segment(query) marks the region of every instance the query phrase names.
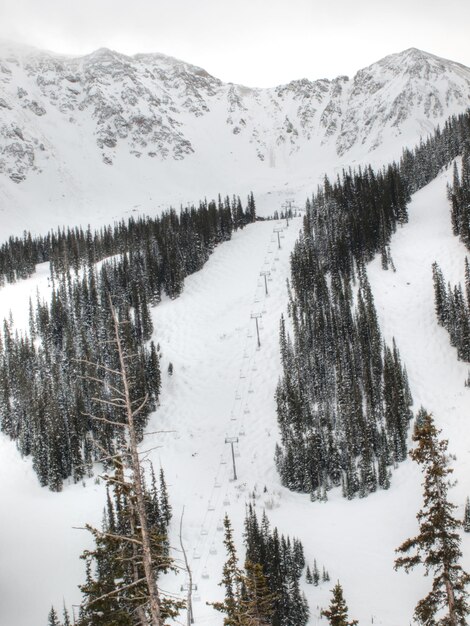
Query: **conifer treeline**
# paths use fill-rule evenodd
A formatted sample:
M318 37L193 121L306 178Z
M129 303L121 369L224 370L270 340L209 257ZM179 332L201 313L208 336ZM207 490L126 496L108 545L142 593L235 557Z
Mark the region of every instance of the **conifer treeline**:
M292 256L292 275L295 294L291 299L289 312L292 320L293 340L288 336L282 318L280 336L283 373L276 392L277 409L282 445L276 447L276 462L283 484L293 490L310 493L312 499L327 499L326 493L332 486L341 486L345 497L365 496L379 488L388 488L390 483L389 467L406 458L406 438L411 415L410 407L412 402L406 372L395 344L390 348L382 340L370 287L364 270L360 270L359 291L354 299L349 280L334 273L329 286L319 260L313 256L313 250L298 241Z
M457 354L459 359L463 361L470 362L470 265L467 257L465 260L465 289L459 284L452 287L448 282L446 288L446 283L442 271L437 262L432 265L435 300L435 307L438 323L448 331L451 345L457 348Z
M309 616L308 604L304 595L300 590L299 581L305 566L303 547L300 541L279 535L277 528L271 529L265 512L260 523L251 504L245 518L245 537L246 555L243 569L239 566L230 519L225 515L224 523L225 533L224 542L227 552L227 559L223 569L223 578L221 584L225 589L225 601L211 603L217 610L225 614L224 622L225 626L305 626Z
M113 342L113 329L108 300L110 294L121 319L127 321L123 335L123 343L128 354L137 354L137 358L130 360L131 376L139 398L149 395L149 401L139 415L138 429L142 432L149 414L156 406L160 389L159 353L151 340L152 325L149 307L159 301L163 290L171 297L177 297L182 289L185 276L201 268L217 244L231 237L232 229L241 227L256 218L254 200L251 194L246 213L237 199L234 214L230 202L204 203L197 209L185 210L178 216L173 210L156 219L144 218L101 231L92 237L90 231L81 239L80 231L69 232L49 251L52 283L50 300L30 303L30 332L22 336L15 332L12 322L5 321L0 339L0 424L2 431L16 441L22 455L31 455L40 483L57 491L61 489L63 480L71 476L76 482L91 472L92 462L102 456L100 449L114 453L114 441L119 429L108 422L119 420L110 405L106 411L93 398L112 396L113 370L118 370ZM113 254L97 267L96 260Z
M166 285L164 267L176 264L175 273L189 274L201 268L211 249L220 242L231 238L231 233L256 219L255 201L251 192L244 211L240 198L235 196L231 199L227 196L223 201L219 195L218 201L200 202L199 207L182 208L179 215L173 208L154 218L147 217L133 218L94 231L80 227L57 230L44 236L33 237L27 231L22 238L12 237L0 246L0 285L29 277L34 273L36 264L50 261L52 272L63 273L68 267L76 271L83 265L95 263L107 257L127 253L131 256L137 251L147 259L152 259L152 269L161 273L161 283L170 297L176 297L171 280Z
M101 530L88 527L94 535L95 545L94 549L85 551L82 557L86 562L86 581L80 587L83 597L77 626L132 626L137 623L148 623L138 621L139 611L146 593L145 582L141 560L138 554L140 536L138 529L139 524L131 494L116 480L123 472L117 467L111 484L113 495L108 492ZM151 485L144 487L148 525L152 540L152 550L155 556L155 577L175 566L169 554L168 527L172 515L163 471L161 469L158 484L151 466ZM184 603L162 600L163 619L175 616Z
M371 293L364 267L377 253L381 253L383 269L393 268L389 247L390 239L398 224L405 224L408 218L406 206L411 194L430 182L453 159L464 152L470 141L470 112L448 119L443 130L438 130L413 150L405 149L399 162L374 172L371 167L356 172L346 171L332 184L326 177L324 184L312 198L307 200L303 231L291 257L291 287L289 313L292 323L293 341L288 336L282 319L280 337L283 372L276 394L281 443L276 449L276 463L284 485L292 489L310 493L312 498L326 499L326 492L332 486L342 485L344 497L364 496L378 487L388 488L390 478L390 466L406 458L406 440L412 404L406 373L395 344L387 347L382 340ZM353 281L359 276L358 294L353 298Z
M292 539L288 536L280 535L276 527L271 529L267 516L264 512L260 524L255 511L250 504L247 512L245 523L246 562L261 565L269 590L273 597L273 612L268 623L272 626L303 626L307 623L309 615L308 604L304 595L300 589L299 582L306 564L302 543L296 538Z
M391 264L388 248L390 238L398 225L407 222L406 206L411 194L422 188L437 176L440 170L458 156L470 152L470 112L456 117L450 117L441 132L438 128L426 141L422 141L414 150L405 149L399 163L393 163L375 173L370 166L364 170L344 172L333 185L326 177L323 185L312 198L307 200L304 227L305 234L315 238L317 255L322 258L325 270L345 273L350 276L355 262L359 264L368 263L376 253L381 253L384 270ZM469 164L467 159L459 191L455 194L460 206L470 199L469 178ZM462 207L460 211L460 224L464 220ZM467 208L467 227L468 232L468 212Z
M456 161L454 162L453 183L448 189L448 196L451 203L451 218L453 231L454 235L459 236L464 245L470 250L470 144L467 143L462 155L462 165L460 175Z
M83 597L76 626L132 626L147 623L146 619L138 620L147 615L145 578L143 573L138 519L133 495L124 479L123 466L118 456L114 458L112 476L105 476L107 484L107 496L100 530L87 525L94 538L94 548L83 552L81 557L86 563L86 573L85 582L79 586ZM158 481L151 464L150 473L150 485L143 484L148 525L154 562L154 574L157 579L159 574L175 567L170 554L168 538L168 528L172 515L164 473L161 468ZM163 618L175 616L184 603L180 601L162 598ZM63 621L59 620L56 610L53 606L49 615L49 626L69 626L71 622L69 613L64 606Z
M138 398L149 394L149 401L137 418L138 428L141 434L151 410L155 408L160 393L160 376L159 357L154 344L146 345L152 329L148 304L143 297L133 300L131 308L121 285L114 282L113 268L118 272L116 260L113 266L103 265L98 276L92 269L81 279L67 281L65 277L56 283L52 291L50 302L38 301L31 309L29 334L21 335L14 333L10 323L4 321L3 344L0 348L0 410L2 431L15 440L21 455L32 457L33 465L41 485L59 491L64 480L71 476L75 482L91 474L93 461L103 456L103 449L110 455L115 453L115 439L120 429L103 420L121 421L122 417L112 406L102 406L95 398L113 398L112 386L116 386L117 357L114 344L114 331L107 298L112 294L121 319L125 321L122 340L127 354L138 355L129 361L130 373Z

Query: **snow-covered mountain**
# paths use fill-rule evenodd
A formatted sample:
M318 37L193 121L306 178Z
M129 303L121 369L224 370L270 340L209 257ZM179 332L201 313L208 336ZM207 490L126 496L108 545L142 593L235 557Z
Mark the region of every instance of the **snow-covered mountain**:
M273 212L282 198L311 191L321 174L366 161L387 162L448 117L470 106L470 69L413 49L386 58L347 79L299 81L271 89L251 89L221 82L201 69L161 55L140 55L131 58L103 49L79 60L4 45L0 51L0 239L27 227L42 233L58 223L103 222L132 210L154 211L160 206L218 192L255 191L258 209ZM295 218L278 241L270 221L254 223L217 248L204 268L187 279L183 294L175 300L165 298L153 311L154 337L163 350L162 372L174 363L174 375L164 377L161 405L149 424L148 451L156 467L161 461L168 478L175 516L171 530L172 543L177 545L179 516L185 505L184 538L198 588L197 623L220 625L223 617L205 604L221 597L220 581L225 555L219 521L227 511L233 521L240 554L246 502L251 499L281 531L302 539L310 565L315 558L343 583L352 616L361 622L395 626L408 623L416 600L424 595L431 582L416 571L409 575L392 570L396 546L417 531L415 515L421 500L421 475L409 459L394 472L391 489L349 502L333 490L326 504L283 488L273 464L274 445L279 438L273 393L280 373L278 329L280 315L286 311L289 258L302 223ZM453 172L450 168L412 197L409 223L397 231L390 245L396 272L384 272L377 257L367 268L384 337L389 343L395 336L408 370L416 410L422 404L432 412L456 456L454 500L461 518L469 484L467 365L457 359L446 332L436 324L430 265L436 259L451 282L463 281L466 250L452 233L446 189ZM0 625L19 626L45 622L50 603L76 608L81 596L76 585L84 581L84 565L78 555L91 544L89 536L75 529L88 522L99 525L105 496L102 482L69 485L58 495L40 487L29 459L20 459L14 443L2 435L0 441L0 499L3 503L0 580ZM28 299L52 293L46 263L31 278L1 288L0 319L12 315L18 328L28 328ZM328 603L330 584L313 587L301 581L311 607L311 625L323 623L319 610ZM240 437L236 459L239 481L232 481L232 460L224 437ZM257 349L253 313L262 313L261 348ZM462 544L466 570L470 567L470 538L465 534ZM179 592L182 575L164 580L170 590ZM268 296L260 271L270 270Z
M105 49L77 59L8 44L0 45L0 199L8 234L26 227L36 229L38 209L48 208L57 223L108 219L131 209L152 211L160 204L194 201L207 194L255 191L261 209L269 204L273 193L290 195L315 188L319 176L351 164L371 161L376 164L398 157L404 145L412 145L452 114L461 112L470 106L470 69L413 48L385 58L358 72L351 80L344 76L331 80L295 80L288 84L268 89L254 89L220 81L202 69L162 54L143 54L130 57Z

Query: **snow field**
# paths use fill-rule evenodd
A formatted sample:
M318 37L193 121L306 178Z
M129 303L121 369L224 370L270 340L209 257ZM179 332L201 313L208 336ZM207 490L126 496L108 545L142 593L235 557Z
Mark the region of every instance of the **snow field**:
M278 332L280 314L284 311L289 253L298 235L301 219L294 219L280 234L281 250L272 227L281 228L281 222L260 222L234 234L233 239L216 250L202 271L188 278L182 295L176 300L162 302L154 311L155 334L163 351L162 371L165 383L162 392L162 403L149 430L174 429L175 433L168 435L158 453L167 478L174 508L172 546L178 543L176 532L184 505L184 542L190 556L194 582L202 601L194 604L196 623L221 623L223 617L204 603L224 596L219 586L225 555L221 522L227 511L232 521L242 557L241 540L246 501L255 488L259 496L258 505L278 500L278 483L273 463L276 434L274 391L280 371ZM230 443L225 443L226 437L239 439L234 445L237 481L233 481L233 466ZM169 361L175 366L172 378L164 376ZM261 346L258 350L255 318L250 316L257 314ZM262 272L267 271L267 296Z
M256 502L259 513L267 504L269 519L284 533L299 537L304 544L307 561L311 566L314 558L331 573L332 583L317 588L303 585L311 607L311 624L324 623L319 610L327 605L334 580L341 579L352 617L366 623L400 626L409 623L417 600L428 592L430 582L418 570L409 575L392 570L397 545L417 532L416 514L421 505L421 473L411 461L406 461L393 473L391 490L370 495L366 500L344 501L337 490L329 493L329 503L310 503L308 496L292 493L281 487L272 461L277 432L273 394L280 371L278 348L278 321L287 299L283 280L288 276L289 266L282 267L283 277L278 298L274 290L266 300L269 313L263 316L262 347L255 354L254 386L247 378L236 379L242 363L253 355L253 345L247 355L240 333L241 319L252 312L247 301L249 276L257 277L256 262L261 259L261 242L247 250L255 235L261 239L263 225L258 224L242 235L244 251L233 249L242 245L238 238L224 246L201 273L189 279L181 300L155 310L155 328L166 359L175 363L175 375L162 394L163 404L156 418L164 424L188 415L189 427L177 442L163 447L160 454L168 475L177 514L177 502L185 503L185 541L196 556L192 564L202 601L223 596L218 586L224 559L221 534L216 523L227 509L240 543L246 502L254 488L262 495ZM463 514L463 503L468 491L468 450L465 421L468 399L464 383L468 368L457 360L445 331L436 325L430 265L436 258L450 281L463 280L464 248L451 233L448 204L445 195L446 174L417 194L410 205L410 222L392 239L392 254L397 272L383 272L378 258L368 270L384 336L390 343L394 335L409 373L416 411L423 403L450 439L450 452L457 452L456 478L461 478L451 496L459 505L458 515ZM238 484L228 481L232 473L228 449L224 450L224 434L237 435L236 429L227 422L227 414L242 409L245 397L249 397L250 422L243 416L245 437L239 436ZM195 605L196 622L221 624L222 617L199 603ZM189 466L171 450L185 439L195 443ZM208 511L205 506L216 497L216 511ZM191 313L186 312L185 298L191 298ZM245 298L239 297L240 284L245 286ZM218 555L211 554L210 548L218 543ZM468 537L464 537L464 552L468 552ZM252 326L249 340L256 342ZM227 492L231 505L223 504ZM196 518L190 510L200 507ZM182 381L178 365L185 371ZM204 570L211 578L200 578ZM468 553L463 562L469 568ZM263 293L259 280L256 288ZM274 320L270 314L275 307Z
M169 533L175 556L180 563L178 528L184 505L183 538L197 587L194 608L195 623L221 625L224 617L205 604L224 597L220 582L225 555L220 522L227 511L234 529L241 562L244 554L242 536L245 507L255 489L259 516L265 506L272 525L303 542L307 563L312 567L314 558L330 572L331 582L315 587L303 584L311 610L310 626L326 624L319 611L328 604L334 581L341 580L351 616L364 624L404 626L410 623L415 602L426 594L432 582L417 571L408 575L392 570L396 546L417 532L416 514L421 505L421 474L413 462L405 461L393 473L391 490L376 493L363 500L344 501L337 489L328 494L328 503L310 502L308 495L291 493L280 485L273 461L277 432L274 392L280 372L278 337L279 318L286 310L289 256L302 223L296 218L282 234L280 251L273 228L286 222L261 221L235 233L232 240L218 247L202 270L186 279L184 293L176 300L165 299L153 310L154 340L161 345L163 383L161 405L151 418L142 448L158 469L160 462L165 471L174 515ZM410 380L416 411L422 403L434 416L457 459L454 464L457 483L450 496L459 506L458 514L462 516L465 497L469 494L470 445L468 417L467 365L458 362L445 330L436 325L430 264L437 259L447 280L463 282L465 249L452 234L445 185L451 174L446 173L415 195L409 205L410 221L393 236L391 250L396 272L383 272L378 258L369 265L368 271L383 335L389 343L394 335ZM40 488L29 461L20 459L13 444L0 435L0 496L4 504L1 516L0 625L13 626L45 625L50 604L78 604L80 596L76 587L84 578L84 563L77 558L90 541L88 533L71 528L89 522L99 525L104 501L102 486L88 480L86 489L73 484L57 495ZM1 289L0 316L6 316L11 307L18 326L27 327L28 296L47 289L47 268L41 268L33 278ZM163 589L184 595L185 574L169 575L160 580ZM232 457L225 437L235 437L237 481L233 481ZM464 565L470 570L470 539L463 536ZM259 314L261 348L257 349L256 326L251 314ZM270 271L267 297L261 270ZM167 375L168 363L173 362L174 376Z

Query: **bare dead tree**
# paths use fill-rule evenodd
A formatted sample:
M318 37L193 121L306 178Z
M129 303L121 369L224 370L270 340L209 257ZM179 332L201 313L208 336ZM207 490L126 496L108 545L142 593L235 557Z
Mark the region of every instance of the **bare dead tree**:
M127 362L134 355L126 355L121 338L120 323L116 310L109 295L109 304L113 326L113 339L118 359L118 367L115 369L89 362L85 363L98 369L102 369L105 375L111 374L118 382L112 386L107 379L96 376L84 377L104 385L112 397L94 397L93 401L119 411L123 416L123 422L101 416L88 414L90 418L120 429L121 450L117 454L109 455L117 469L114 476L106 476L106 480L111 484L117 485L127 493L132 510L130 514L131 529L131 537L102 532L88 528L98 536L106 536L111 539L122 542L128 542L132 548L132 555L130 559L132 563L133 580L128 587L137 586L145 581L146 593L142 603L135 609L142 626L163 626L162 604L156 580L157 567L152 547L152 541L146 509L143 472L138 449L138 432L136 426L136 418L145 407L148 401L148 394L136 400L132 400L132 391ZM139 565L143 568L144 578L139 573ZM146 608L150 618L146 618Z
M132 488L135 495L136 510L140 526L140 532L142 540L142 550L143 564L149 597L149 608L151 616L151 626L163 626L161 614L161 606L158 589L156 582L152 557L151 542L144 499L142 470L139 457L138 443L135 425L135 418L142 411L148 400L148 393L134 410L131 394L125 358L119 330L119 321L110 296L109 301L114 328L115 339L120 369L119 375L121 379L124 395L124 401L126 417L127 443L129 451L129 463L132 474ZM118 397L117 406L122 406L122 397Z

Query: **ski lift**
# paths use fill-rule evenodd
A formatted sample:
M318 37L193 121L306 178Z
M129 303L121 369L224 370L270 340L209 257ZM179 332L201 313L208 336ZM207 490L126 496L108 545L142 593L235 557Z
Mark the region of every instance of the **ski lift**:
M240 427L239 436L245 436L246 434L244 426L243 425Z
M246 408L245 406L244 413L246 415L250 414L250 410L247 406Z
M254 392L254 389L250 386L249 390L248 388L248 393L251 394L255 393Z
M217 550L214 544L211 544L211 546L209 550L209 554L214 555L215 555L217 554Z
M214 484L214 488L219 488L221 487L221 483L216 480Z
M204 568L201 574L201 578L204 579L208 579L209 577L209 572L208 574L207 568Z
M229 506L231 504L230 500L227 495L226 495L223 501L223 505L225 506Z
M196 560L200 559L201 557L200 553L195 549L193 553L193 559Z
M202 527L200 533L203 537L204 536L208 535L208 530L204 527Z
M215 505L213 503L209 502L208 507L208 512L211 512L215 510Z
M219 519L216 528L219 532L224 530L224 528L223 523L221 519Z

